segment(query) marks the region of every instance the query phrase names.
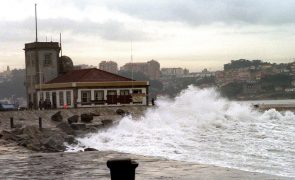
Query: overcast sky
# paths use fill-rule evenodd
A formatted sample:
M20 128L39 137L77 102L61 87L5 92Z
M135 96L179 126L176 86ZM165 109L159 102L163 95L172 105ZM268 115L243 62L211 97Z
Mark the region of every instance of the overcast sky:
M207 68L211 70L223 69L223 65L233 59L261 59L266 61L280 63L293 61L295 57L295 0L11 0L0 2L0 71L9 65L13 68L24 68L24 44L35 40L34 20L34 3L38 3L38 19L39 41L53 40L58 42L60 31L63 36L63 54L71 57L75 64L89 64L97 66L101 60L114 60L121 66L130 61L131 40L133 45L133 62L143 62L154 59L160 62L162 67L180 67L187 68L191 71L197 71Z

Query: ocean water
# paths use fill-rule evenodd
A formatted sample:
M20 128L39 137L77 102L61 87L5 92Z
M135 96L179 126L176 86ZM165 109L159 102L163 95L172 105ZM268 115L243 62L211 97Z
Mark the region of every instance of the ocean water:
M291 177L295 177L295 115L291 112L286 112L280 113L273 109L263 112L259 112L252 108L250 103L230 101L221 97L215 89L201 89L192 86L181 92L175 99L159 98L156 102L156 106L147 110L145 114L141 117L136 119L129 116L123 118L117 126L88 135L87 137L78 139L80 145L73 147L68 147L68 151L75 151L79 150L83 147L92 147L101 150L111 150L142 155L162 157L170 159L208 164L239 169L249 171Z

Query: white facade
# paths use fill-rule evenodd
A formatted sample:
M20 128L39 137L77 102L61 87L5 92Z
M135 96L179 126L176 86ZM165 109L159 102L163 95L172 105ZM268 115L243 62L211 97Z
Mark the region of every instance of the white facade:
M161 71L162 76L178 76L176 77L184 75L184 69L182 68L162 68Z
M49 99L52 105L56 104L55 108L65 108L65 106L68 108L74 108L76 103L77 107L92 107L107 106L138 105L147 105L147 93L146 88L138 88L134 87L134 88L91 88L85 88L77 89L77 98L75 103L74 97L75 98L73 89L55 90L45 90L37 93L38 103L40 100L40 93L43 98L44 101L47 97ZM107 103L108 97L106 96L110 93L112 93L115 92L115 96L119 97L119 96L123 92L128 93L127 94L132 96L132 102L128 103L121 104L120 102L116 102L115 104L109 104ZM103 96L102 103L95 103L95 92L103 92ZM55 99L53 96L55 93ZM84 93L85 97L82 97Z
M41 91L41 94L39 90L37 94L38 102L40 101L40 93L43 98L43 100L49 99L53 107L55 102L56 107L53 108L64 108L65 104L68 108L74 108L74 101L73 90L66 89L64 90L59 90ZM55 100L53 99L53 95L55 92ZM70 96L66 96L69 94L70 94Z

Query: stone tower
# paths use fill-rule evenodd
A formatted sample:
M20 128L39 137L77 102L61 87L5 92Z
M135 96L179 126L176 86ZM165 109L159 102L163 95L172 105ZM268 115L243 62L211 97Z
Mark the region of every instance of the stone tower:
M35 107L38 103L37 98L36 88L41 84L45 83L57 77L59 73L59 57L60 47L58 42L34 42L25 44L25 49L24 47L25 55L26 80L25 87L26 85L27 103L32 102Z

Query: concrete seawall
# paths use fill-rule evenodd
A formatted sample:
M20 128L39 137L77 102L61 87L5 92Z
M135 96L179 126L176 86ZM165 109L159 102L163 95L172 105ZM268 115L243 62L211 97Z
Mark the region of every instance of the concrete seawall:
M275 110L279 111L291 111L295 112L295 104L258 104L258 108L261 110L277 109Z

